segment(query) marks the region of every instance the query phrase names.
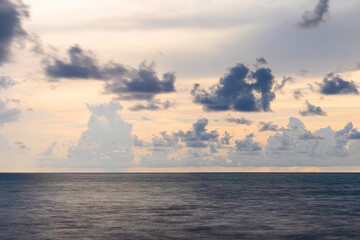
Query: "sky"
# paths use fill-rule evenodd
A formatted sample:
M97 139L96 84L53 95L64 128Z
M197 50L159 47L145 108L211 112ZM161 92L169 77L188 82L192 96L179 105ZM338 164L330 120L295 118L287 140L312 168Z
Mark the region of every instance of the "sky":
M342 1L338 0L221 0L102 0L53 1L45 0L0 0L0 172L323 172L360 172L360 98L359 94L360 68L360 15L360 2L355 0Z

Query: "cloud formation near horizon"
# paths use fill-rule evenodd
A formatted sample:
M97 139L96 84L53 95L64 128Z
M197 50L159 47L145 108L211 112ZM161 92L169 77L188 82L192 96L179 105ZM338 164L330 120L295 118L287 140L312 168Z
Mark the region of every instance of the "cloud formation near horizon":
M221 78L218 84L212 86L209 91L200 88L200 84L195 84L191 92L194 103L201 104L206 111L234 111L251 112L270 111L270 104L275 98L275 93L273 92L274 78L270 69L262 67L255 70L251 73L250 69L243 64L238 64L231 68L228 74Z
M53 149L57 145L55 141L42 155L40 160L41 167L54 166L58 168L78 168L101 169L105 169L111 171L115 169L121 169L129 167L133 165L133 158L132 149L133 143L131 133L132 129L132 125L125 122L118 113L118 111L122 110L122 106L116 102L110 102L110 103L95 105L87 105L88 110L92 113L87 126L87 130L82 133L80 138L76 144L69 147L68 149L66 158L56 158L51 156Z
M318 27L321 23L325 22L325 17L326 15L329 11L329 4L330 0L319 0L314 10L312 11L306 11L303 15L301 21L297 24L302 28L308 29L311 28Z

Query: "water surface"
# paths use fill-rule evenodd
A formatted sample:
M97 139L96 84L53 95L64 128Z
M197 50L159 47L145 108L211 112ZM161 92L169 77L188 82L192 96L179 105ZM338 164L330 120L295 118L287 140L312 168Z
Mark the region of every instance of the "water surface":
M360 174L287 174L271 173L267 174L255 173L196 173L192 174L0 174L0 239L157 239L360 239Z

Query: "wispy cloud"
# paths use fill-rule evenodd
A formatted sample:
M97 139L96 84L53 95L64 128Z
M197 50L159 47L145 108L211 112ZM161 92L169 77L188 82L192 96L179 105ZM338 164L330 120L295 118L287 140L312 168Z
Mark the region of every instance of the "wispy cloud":
M326 15L329 11L329 4L330 0L319 0L314 10L310 11L306 11L303 15L301 21L297 24L301 27L306 29L311 28L318 27L321 23L325 22L325 17Z

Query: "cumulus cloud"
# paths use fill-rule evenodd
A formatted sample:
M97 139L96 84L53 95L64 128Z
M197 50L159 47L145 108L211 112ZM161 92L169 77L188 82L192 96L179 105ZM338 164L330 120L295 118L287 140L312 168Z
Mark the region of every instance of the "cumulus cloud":
M58 58L50 59L45 65L45 72L51 79L51 81L55 81L60 78L71 79L87 79L100 80L106 82L104 86L105 89L104 94L113 94L117 95L117 99L128 100L151 100L158 94L175 92L175 82L176 78L174 73L170 72L164 73L161 80L157 75L154 69L154 64L147 64L144 62L140 64L139 69L135 69L118 63L110 62L104 65L100 65L96 57L89 51L85 51L78 45L74 45L68 50L69 58L68 60L63 60Z
M152 141L148 143L144 142L136 137L134 140L135 145L145 149L147 154L140 156L139 166L146 167L198 167L211 166L234 167L264 167L262 166L275 167L310 166L344 166L359 165L358 160L360 156L360 133L350 122L342 129L335 131L330 127L326 127L313 131L308 130L300 119L291 116L286 127L282 127L282 130L277 132L268 138L266 144L261 144L255 140L255 133L251 133L247 135L243 139L232 141L233 136L226 131L220 138L218 132L210 131L206 130L207 126L207 119L200 119L187 131L180 131L170 134L162 131L159 136L153 137Z
M312 11L306 11L303 15L301 21L297 24L302 28L308 29L311 28L318 27L321 23L325 22L325 17L326 15L329 11L329 4L330 0L319 0L314 10Z
M303 116L327 116L327 114L320 106L312 105L307 101L305 102L306 106L306 109L298 112Z
M321 93L327 95L351 94L359 94L358 89L354 82L352 81L347 81L343 79L339 76L334 76L333 74L329 74L326 78L324 78L322 83L319 84Z
M20 116L21 110L17 108L9 108L5 105L7 104L1 100L0 101L0 126L6 123L13 122L17 121L18 120Z
M86 105L91 113L90 119L87 125L88 129L82 133L76 145L69 146L67 153L67 157L62 159L44 156L40 159L41 166L50 166L60 168L72 168L103 169L109 171L114 171L123 169L128 167L133 166L133 152L132 154L133 139L131 135L132 125L125 122L120 116L118 111L122 110L122 106L119 103L111 102L106 104L92 105ZM51 153L50 149L47 153Z
M49 157L53 155L53 149L56 147L57 143L55 140L53 143L52 141L52 144L42 153L40 154L44 157Z
M153 99L155 95L163 93L170 93L175 92L175 74L170 72L163 74L162 79L159 78L154 70L154 64L147 65L144 61L140 66L138 70L129 71L127 74L119 76L111 81L106 83L105 88L105 93L110 94L116 94L118 97L118 99L129 100L137 99L140 100L149 100Z
M87 52L82 49L79 45L74 45L68 50L69 60L67 61L55 58L53 63L49 62L45 67L46 74L50 77L55 79L59 78L82 79L100 79L102 80L106 78L104 74L103 70L99 65L96 58L92 54L91 52Z
M0 66L6 62L8 62L11 53L10 49L13 42L17 39L25 37L27 34L22 26L22 20L30 15L29 14L26 6L20 1L16 3L8 0L0 0L0 60Z
M219 83L211 87L209 91L200 88L200 84L195 84L191 92L193 98L193 102L203 105L204 109L207 111L236 111L251 112L270 111L270 104L275 98L275 94L272 90L274 82L274 76L269 68L259 68L253 72L250 72L249 68L242 64L238 64L230 69L229 73L222 78L221 78Z
M283 129L284 128L280 127L272 122L271 121L269 122L264 122L263 121L259 122L259 123L261 127L259 130L259 132L269 131L273 131L277 132L278 131L282 131Z
M247 119L243 117L239 118L230 117L224 120L228 121L227 122L239 124L250 125L252 124L252 121Z
M199 149L210 148L211 145L214 149L214 143L220 143L219 138L219 134L216 130L208 131L206 127L207 127L208 123L208 119L202 118L197 121L193 124L191 129L186 131L180 130L171 134L164 131L160 133L160 136L153 136L151 143L147 143L143 141L138 139L138 137L135 138L134 141L138 147L148 147L152 151L166 151L168 147L181 148L190 148ZM221 140L225 144L229 144L229 142L232 137L227 132Z
M204 118L202 118L197 121L197 122L193 124L192 129L185 132L181 131L181 130L176 133L174 133L174 135L180 138L186 145L186 147L195 148L204 148L208 147L209 142L218 142L218 138L219 136L218 131L214 130L210 132L207 131L206 127L208 124L208 119Z
M5 76L1 76L0 79L0 89L8 89L17 84L15 83L17 82L13 81L10 77Z
M348 137L350 139L360 139L360 131L357 129L352 129L349 134Z
M253 132L245 137L245 139L241 140L236 140L235 142L236 146L236 150L239 151L248 153L252 154L257 153L262 150L262 146L257 142L253 140L254 136Z

